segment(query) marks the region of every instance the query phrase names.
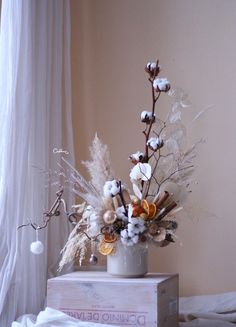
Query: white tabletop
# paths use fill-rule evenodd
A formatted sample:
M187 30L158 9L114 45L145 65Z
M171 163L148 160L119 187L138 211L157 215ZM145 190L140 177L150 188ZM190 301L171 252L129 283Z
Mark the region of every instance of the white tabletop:
M143 277L141 278L125 278L115 277L103 271L99 272L100 271L78 271L63 275L50 279L50 281L57 280L57 281L61 280L65 281L66 280L86 282L110 282L114 283L119 282L132 284L130 283L145 283L150 284L155 283L160 283L166 280L177 277L179 275L175 274L167 274L153 273L149 273Z

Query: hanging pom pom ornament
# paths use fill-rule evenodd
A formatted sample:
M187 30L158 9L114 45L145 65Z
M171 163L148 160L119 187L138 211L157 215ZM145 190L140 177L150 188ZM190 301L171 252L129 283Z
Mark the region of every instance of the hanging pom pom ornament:
M30 250L33 254L38 255L42 253L43 253L44 249L44 246L42 242L38 240L38 229L36 229L36 241L31 243L30 248Z
M44 249L44 246L42 242L40 241L34 241L36 242L32 242L30 247L30 251L34 254L39 254L43 253Z

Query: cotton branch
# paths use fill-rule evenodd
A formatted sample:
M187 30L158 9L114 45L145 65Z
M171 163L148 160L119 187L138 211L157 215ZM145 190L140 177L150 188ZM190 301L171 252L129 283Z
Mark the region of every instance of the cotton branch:
M152 85L152 115L153 119L151 120L150 124L146 126L147 132L146 130L144 131L143 132L145 136L145 152L144 161L146 164L149 160L149 149L147 143L149 139L152 128L155 121L155 109L156 103L158 99L160 96L161 92L160 91L156 97L155 95L155 91L153 85L153 80L149 79Z

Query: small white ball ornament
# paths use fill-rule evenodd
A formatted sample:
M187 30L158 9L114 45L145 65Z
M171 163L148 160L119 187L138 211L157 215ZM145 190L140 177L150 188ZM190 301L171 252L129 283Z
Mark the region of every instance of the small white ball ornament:
M30 250L33 254L38 254L36 255L43 253L44 249L44 246L42 242L37 240L37 241L31 243Z

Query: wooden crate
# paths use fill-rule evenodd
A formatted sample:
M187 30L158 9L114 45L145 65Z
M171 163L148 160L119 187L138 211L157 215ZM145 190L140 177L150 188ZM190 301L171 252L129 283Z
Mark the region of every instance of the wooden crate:
M47 301L48 306L59 310L82 321L98 322L110 325L123 326L170 327L178 327L178 275L150 274L143 278L119 278L113 277L104 272L75 272L69 274L54 278L48 280Z

